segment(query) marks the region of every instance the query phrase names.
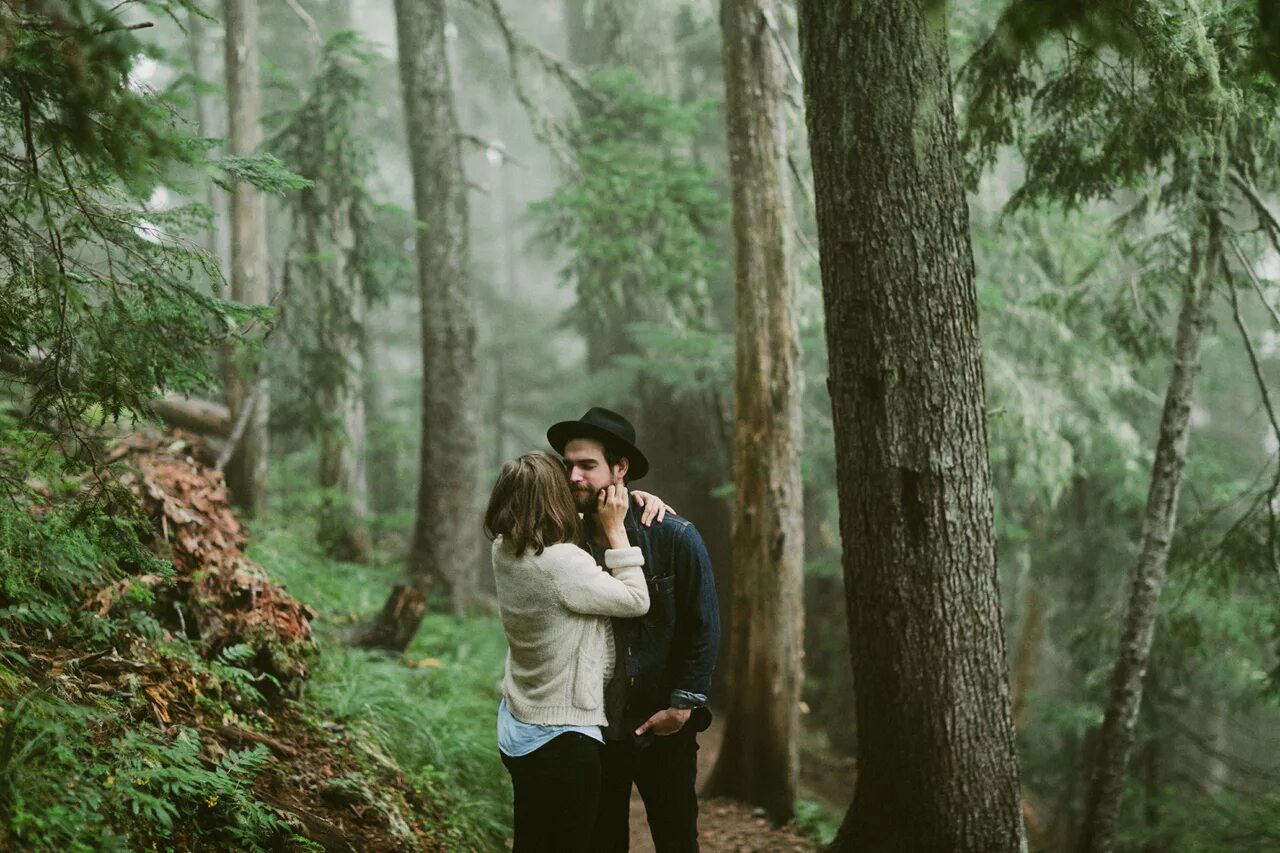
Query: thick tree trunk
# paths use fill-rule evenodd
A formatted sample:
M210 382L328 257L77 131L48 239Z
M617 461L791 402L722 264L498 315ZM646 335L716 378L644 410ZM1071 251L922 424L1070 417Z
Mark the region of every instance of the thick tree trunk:
M252 516L264 506L267 461L269 398L266 373L231 355L226 364L226 394L232 422L238 422L243 405L253 406L243 435L226 469L228 486L237 505ZM225 0L227 98L228 102L228 155L252 155L261 141L258 26L257 0ZM244 181L232 183L230 206L231 234L231 299L248 304L269 303L269 281L265 194Z
M462 612L473 592L478 571L479 533L476 480L478 446L474 394L476 371L475 332L467 265L467 193L444 34L446 18L443 0L396 0L397 36L414 187L415 212L422 224L417 237L423 364L421 444L418 500L413 540L406 568L409 583L424 600L434 588L443 587L451 594L455 611ZM396 637L411 638L421 613L411 608L385 608L379 622L389 618L410 620L412 628L393 632ZM388 635L375 627L367 636Z
M734 573L725 736L707 792L726 795L764 808L779 824L793 817L799 774L799 710L803 640L803 520L799 459L801 439L799 348L788 248L790 221L786 167L786 127L782 58L768 26L776 11L775 0L724 0L721 10L725 64L727 129L732 189L737 305L735 411L733 426L734 519L732 544Z
M1015 851L1023 845L1018 774L997 583L984 393L966 202L958 176L944 9L926 0L874 0L845 4L801 0L799 18L809 132L815 182L836 450L841 532L856 695L858 775L854 798L832 850Z
M1177 505L1190 434L1190 415L1213 279L1221 259L1221 236L1215 213L1209 211L1201 234L1193 238L1191 269L1184 286L1169 381L1142 528L1140 551L1132 570L1128 605L1109 689L1108 702L1095 756L1079 844L1081 851L1108 851L1113 850L1126 769L1134 741L1134 728L1141 705L1144 679L1152 644L1161 590L1166 576L1167 560L1176 520Z

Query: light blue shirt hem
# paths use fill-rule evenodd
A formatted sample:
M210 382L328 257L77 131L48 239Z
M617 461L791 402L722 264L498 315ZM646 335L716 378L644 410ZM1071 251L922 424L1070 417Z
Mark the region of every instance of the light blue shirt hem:
M576 732L603 743L601 727L597 725L541 725L525 723L517 719L510 711L504 697L500 701L497 719L497 734L499 750L505 755L512 758L527 755L564 733Z

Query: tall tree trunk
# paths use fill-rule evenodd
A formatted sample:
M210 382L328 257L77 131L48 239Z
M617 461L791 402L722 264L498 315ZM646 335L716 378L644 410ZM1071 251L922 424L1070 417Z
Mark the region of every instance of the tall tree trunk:
M366 425L362 382L364 378L362 341L365 301L359 281L347 265L356 243L351 219L352 199L337 197L332 187L318 186L311 190L319 196L313 210L308 212L308 248L313 259L326 255L328 259L320 271L324 281L318 300L319 339L325 364L319 397L325 422L321 425L319 484L324 494L319 516L318 537L326 552L339 559L364 562L369 556L368 519L368 493L365 463Z
M601 62L600 54L601 40L598 27L593 26L592 16L587 13L590 0L564 0L563 11L566 40L566 55L571 63L589 69ZM598 8L595 15L599 15Z
M397 460L387 422L389 418L384 372L378 366L385 363L385 355L371 329L377 326L386 309L370 304L366 298L366 321L361 330L360 342L363 377L362 392L366 425L365 434L365 466L371 510L375 514L395 512L403 508L396 503Z
M1190 433L1190 415L1207 311L1222 251L1220 227L1213 211L1208 209L1199 233L1193 237L1191 267L1185 283L1172 358L1172 371L1167 390L1143 523L1140 550L1132 570L1128 605L1112 675L1107 706L1098 741L1081 833L1081 851L1109 851L1113 849L1125 774L1134 740L1134 728L1141 705L1144 677L1151 650L1161 590L1165 580L1170 543L1175 529L1177 506Z
M1039 666L1040 651L1043 637L1043 620L1046 602L1040 580L1031 567L1030 542L1023 542L1022 549L1024 583L1018 617L1018 629L1011 680L1012 710L1015 727L1019 732L1024 731L1030 720L1029 695L1034 686ZM1041 531L1043 526L1033 522L1033 530Z
M1204 782L1204 792L1210 796L1221 794L1228 782L1230 770L1225 758L1228 754L1230 714L1226 698L1219 693L1214 693L1206 698L1206 734L1210 750L1206 753L1204 769L1202 775Z
M210 55L211 44L204 20L198 13L190 12L186 18L188 55L195 77L204 84L214 81L215 75ZM228 259L228 248L226 244L225 222L227 214L227 201L225 192L209 179L206 190L206 201L213 213L212 223L206 236L206 249L218 262L224 268ZM197 131L202 138L214 138L220 135L215 117L216 107L214 95L200 90L195 96Z
M852 802L832 850L1015 851L1023 845L1018 773L997 582L983 381L966 202L957 172L958 157L949 73L945 8L926 0L865 0L856 4L801 0L799 18L808 123L815 183L836 451L843 559L856 695L858 776Z
M439 586L451 593L456 613L465 610L478 572L477 423L473 398L476 374L475 331L467 266L467 194L444 32L447 19L443 0L396 0L397 38L417 216L421 223L417 237L423 365L419 489L413 539L406 567L407 583L396 587L380 615L356 640L366 645L403 649L416 631L425 598Z
M733 437L734 513L732 546L734 573L725 736L708 789L764 808L779 824L793 817L799 774L799 711L803 641L803 522L800 465L801 432L799 347L788 246L791 223L786 172L786 125L782 59L769 27L777 12L775 0L724 0L721 10L725 64L727 129L733 200L737 328Z
M264 505L268 444L269 391L265 370L246 364L234 355L228 359L226 381L228 406L233 424L247 416L247 424L226 469L228 485L237 504L251 516L261 510ZM258 0L225 0L227 98L228 102L228 155L252 155L261 141L258 24ZM237 181L232 184L230 206L231 234L231 299L248 304L269 303L269 281L265 195L247 182Z

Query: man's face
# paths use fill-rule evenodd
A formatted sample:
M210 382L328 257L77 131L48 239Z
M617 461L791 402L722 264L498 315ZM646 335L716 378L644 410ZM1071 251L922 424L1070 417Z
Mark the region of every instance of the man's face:
M625 458L619 459L617 465L610 467L606 460L602 443L592 439L581 438L567 441L562 457L568 472L569 484L578 510L585 513L594 512L599 491L611 485L622 485L630 462Z

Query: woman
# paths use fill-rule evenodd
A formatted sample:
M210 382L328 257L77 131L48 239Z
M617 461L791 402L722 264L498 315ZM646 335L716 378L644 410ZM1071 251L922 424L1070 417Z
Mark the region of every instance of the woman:
M649 600L640 548L631 546L623 525L628 506L627 488L611 486L597 497L597 516L609 542L604 572L578 543L582 538L580 522L561 461L545 453L533 452L505 464L495 484L485 517L485 532L493 539L492 554L498 601L509 648L498 715L498 738L504 764L512 777L515 803L515 851L587 851L599 796L601 727L606 724L603 687L612 674L614 654L610 617L636 617L648 612Z

